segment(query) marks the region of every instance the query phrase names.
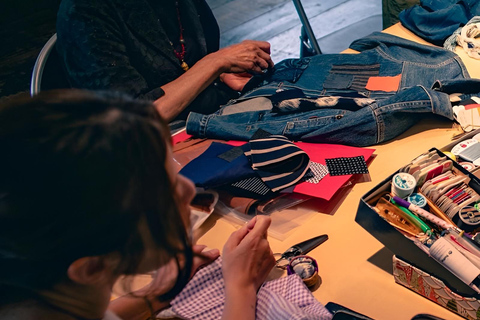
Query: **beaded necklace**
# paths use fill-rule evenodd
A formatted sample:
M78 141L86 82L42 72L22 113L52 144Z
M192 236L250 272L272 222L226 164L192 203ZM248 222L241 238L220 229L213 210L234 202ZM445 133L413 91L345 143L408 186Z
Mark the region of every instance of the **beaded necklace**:
M177 0L175 3L177 13L177 17L180 31L180 35L179 40L181 48L181 50L179 53L175 48L175 47L171 41L170 42L171 45L173 49L175 55L180 62L183 70L186 71L190 68L189 67L188 65L184 60L186 52L185 45L185 41L183 35L183 29L180 16L179 6L179 2Z

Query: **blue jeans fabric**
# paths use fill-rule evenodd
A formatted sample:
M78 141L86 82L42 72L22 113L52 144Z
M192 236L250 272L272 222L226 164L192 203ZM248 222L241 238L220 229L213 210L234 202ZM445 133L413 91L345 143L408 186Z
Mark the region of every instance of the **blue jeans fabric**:
M300 59L287 59L277 64L271 73L252 79L252 83L247 84L247 91L240 98L229 102L228 106L230 111L234 104L254 97L275 95L279 90L300 89L308 99L320 96L347 96L358 95L375 99L373 103L357 110L347 110L338 106L321 108L304 112L282 113L277 110L260 110L248 112L223 114L222 109L211 115L191 113L187 120L187 133L202 137L222 139L248 140L257 129L263 129L273 134L281 134L292 140L299 140L311 142L334 143L358 146L368 146L392 139L421 119L421 115L436 114L453 120L451 106L447 93L430 89L437 79L458 80L469 78L466 68L456 54L441 48L422 45L383 33L375 33L366 38L360 39L351 44L351 48L362 52L358 54L329 54ZM347 66L352 70L358 69L360 73L364 72L366 66L371 66L370 72L378 69L378 76L394 76L402 74L398 90L390 92L365 90L358 92L350 88L356 74L337 74L330 71L336 66Z
M358 54L326 54L300 59L287 59L276 64L273 70L265 75L256 76L246 86L242 95L239 99L231 100L228 105L245 99L258 96L272 96L277 90L290 89L301 89L307 97L315 97L321 95L335 95L358 92L349 88L356 74L345 75L332 72L333 68L337 66L349 66L353 69L357 68L360 75L364 67L379 65L379 76L391 76L402 75L399 90L417 85L421 85L430 88L437 79L461 79L470 77L461 59L454 53L441 48L423 45L388 34L376 32L369 36L355 41L349 47L362 53ZM380 98L393 95L397 92L372 91L364 90L360 93L366 97Z
M420 120L422 115L433 113L453 120L453 116L448 94L427 89L421 86L417 86L402 91L396 95L372 104L357 111L324 108L317 110L283 115L266 111L260 111L231 114L224 116L220 113L209 115L191 113L187 121L187 131L197 136L217 139L248 140L257 129L264 129L273 134L281 134L294 141L300 140L310 142L343 144L357 146L368 146L392 139Z
M423 0L420 4L407 9L400 13L399 18L402 24L408 29L420 37L430 42L439 46L443 46L445 40L459 28L466 24L473 16L480 15L480 2L477 0L464 0L460 1L456 0Z

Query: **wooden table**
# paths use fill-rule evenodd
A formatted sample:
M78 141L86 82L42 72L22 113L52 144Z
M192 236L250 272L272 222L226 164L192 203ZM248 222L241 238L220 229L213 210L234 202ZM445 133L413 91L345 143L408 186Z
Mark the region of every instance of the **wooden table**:
M428 313L446 319L463 319L450 311L395 283L392 275L368 260L384 246L354 221L360 198L385 178L417 156L434 146L440 148L451 142L452 135L458 131L452 130L452 121L437 119L432 119L416 125L393 141L372 147L376 149L376 157L369 167L371 181L367 182L357 183L347 196L334 215L317 212L309 217L308 222L296 228L283 241L269 236L269 242L274 252L282 252L292 245L309 238L322 234L329 234L329 240L308 254L319 262L319 274L322 280L321 285L313 293L316 298L324 304L330 301L338 303L375 319L410 319L418 313ZM204 244L212 248L222 248L229 235L240 226L213 214L198 231L198 243ZM480 78L480 63L468 57L462 48L457 47L457 53L464 61L472 77ZM385 32L422 43L427 44L399 24L385 30ZM391 268L391 256L386 255L382 261ZM271 276L276 278L279 273L275 271ZM295 219L295 210L292 210L292 219ZM313 206L309 210L316 211Z

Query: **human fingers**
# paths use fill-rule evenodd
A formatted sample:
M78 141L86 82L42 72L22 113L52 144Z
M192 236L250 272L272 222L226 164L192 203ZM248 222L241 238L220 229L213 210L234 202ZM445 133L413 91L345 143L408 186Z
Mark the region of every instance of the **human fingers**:
M266 52L260 50L258 53L259 57L264 60L267 64L266 68L272 68L274 65L273 60L271 58L270 54Z
M220 253L218 249L216 249L204 250L208 247L205 245L201 245L197 244L192 247L192 250L195 256L199 256L203 258L211 260L215 260L219 255Z
M199 268L212 262L219 257L220 253L218 249L204 250L207 246L200 245L196 245L193 249L194 254L193 261L192 271L191 275L192 277ZM204 248L200 251L197 251L200 249L198 248Z
M254 227L256 225L257 217L253 217L249 222L245 224L239 229L231 234L229 238L225 244L224 249L231 250L238 246L240 243L245 237Z
M258 57L266 62L266 65L265 65L260 66L264 69L275 66L274 65L272 58L271 60L270 51L270 43L263 41L255 41L247 40L244 42L248 43L248 46L250 50L255 52Z
M195 270L204 265L210 263L219 257L220 253L218 249L212 249L203 252L199 255L195 255L193 259L193 269Z
M250 220L247 222L246 227L247 225L247 230L250 231L253 229L256 224L258 218L257 217L256 215L255 217L254 217Z
M250 44L255 46L259 48L263 51L269 54L270 54L270 43L265 41L251 40L244 40L243 43Z
M192 250L194 254L199 254L208 246L204 245L197 244L192 246Z
M264 59L258 56L256 57L255 58L255 66L254 70L259 73L268 68L269 68L269 66L268 62Z
M256 237L258 236L266 238L267 235L267 231L271 223L271 218L268 216L256 216L256 222L254 226L248 234L247 236L250 237Z

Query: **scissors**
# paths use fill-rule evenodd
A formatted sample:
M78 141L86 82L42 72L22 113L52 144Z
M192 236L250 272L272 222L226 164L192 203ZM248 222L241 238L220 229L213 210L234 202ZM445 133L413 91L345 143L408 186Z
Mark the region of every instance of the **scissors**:
M281 254L279 253L275 253L274 256L277 260L276 261L276 266L282 269L286 269L292 259L297 256L306 254L327 240L328 240L328 235L324 234L299 243L291 247Z

